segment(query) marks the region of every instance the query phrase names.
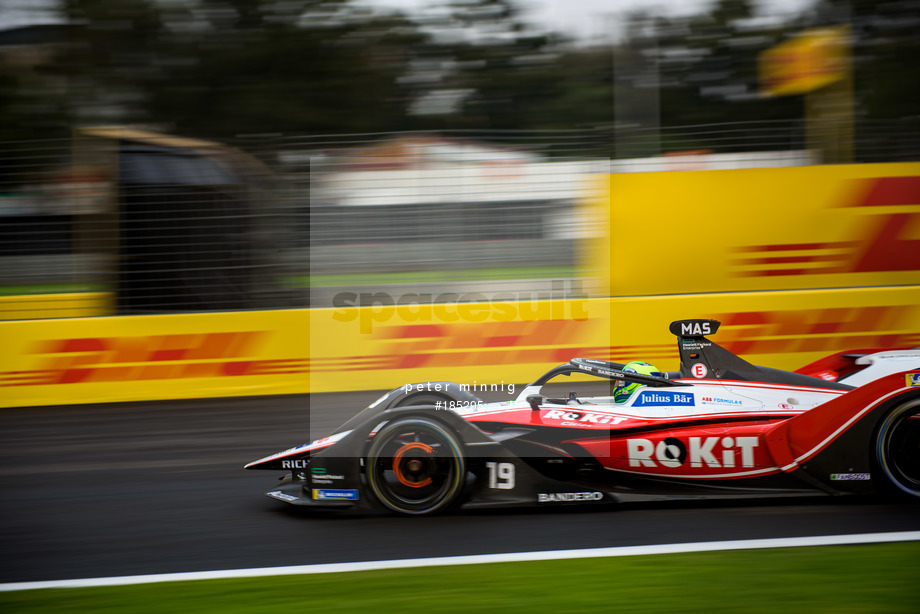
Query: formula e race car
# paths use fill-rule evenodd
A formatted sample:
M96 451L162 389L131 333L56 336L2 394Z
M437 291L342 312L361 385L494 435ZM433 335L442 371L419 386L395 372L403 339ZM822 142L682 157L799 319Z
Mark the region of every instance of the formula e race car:
M708 339L720 326L716 320L684 320L671 323L670 331L678 337L680 371L671 373L647 372L614 362L577 358L555 368L524 388L513 402L483 403L464 385L446 382L406 385L384 395L329 436L249 463L247 469L283 470L287 475L266 495L291 504L319 508L342 507L423 515L459 507L463 509L684 498L891 493L920 498L920 350L863 350L834 354L793 372L755 366ZM545 396L541 389L553 378L578 373L608 380L608 396L582 397L571 391L564 399Z

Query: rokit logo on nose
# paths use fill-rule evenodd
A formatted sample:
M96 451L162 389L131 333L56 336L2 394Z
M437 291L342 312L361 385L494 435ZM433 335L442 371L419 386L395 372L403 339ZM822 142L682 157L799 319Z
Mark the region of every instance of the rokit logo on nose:
M690 467L727 468L740 467L754 467L754 450L759 444L757 437L688 437L686 445L682 440L672 437L656 442L647 439L635 438L626 440L630 467L662 467L675 468L680 467L689 460Z
M625 417L615 416L604 414L559 410L550 410L545 413L543 418L556 420L575 421L582 423L595 424L611 424L615 425L628 419Z

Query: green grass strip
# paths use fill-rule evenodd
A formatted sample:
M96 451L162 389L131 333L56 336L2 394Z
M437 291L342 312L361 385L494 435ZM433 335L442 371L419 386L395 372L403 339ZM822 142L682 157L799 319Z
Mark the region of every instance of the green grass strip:
M142 614L182 612L236 614L275 612L355 612L379 614L417 612L450 613L495 612L504 614L579 613L641 613L852 614L915 613L920 611L919 542L893 544L776 549L454 566L232 580L167 583L105 588L55 589L0 593L0 611L14 613L122 613Z
M533 279L567 279L576 276L576 269L572 266L535 266L531 267L510 267L452 270L416 271L381 273L330 274L316 275L298 275L285 277L284 283L288 287L316 287L365 284L372 285L433 282L450 282L484 280Z
M441 282L486 281L520 279L568 279L577 276L576 268L572 266L535 266L533 267L509 267L455 270L415 271L384 273L327 274L321 275L291 275L283 278L282 285L287 288L328 287L347 285L367 285L372 286L394 284L407 284L431 282ZM0 296L12 296L46 294L58 294L105 291L106 286L99 284L62 284L31 284L0 286Z
M104 291L106 287L101 284L40 284L30 285L0 286L0 296L40 295L49 294L63 294L76 293L99 292Z

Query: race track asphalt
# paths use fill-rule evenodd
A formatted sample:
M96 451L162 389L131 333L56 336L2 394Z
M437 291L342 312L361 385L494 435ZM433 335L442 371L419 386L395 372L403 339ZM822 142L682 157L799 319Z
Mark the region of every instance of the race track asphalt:
M241 470L244 463L309 440L327 433L378 396L377 392L243 398L3 409L0 417L0 583L440 556L728 540L920 530L920 505L841 498L627 505L619 508L562 508L531 511L471 512L428 518L409 518L381 515L318 515L306 513L263 496L281 474Z

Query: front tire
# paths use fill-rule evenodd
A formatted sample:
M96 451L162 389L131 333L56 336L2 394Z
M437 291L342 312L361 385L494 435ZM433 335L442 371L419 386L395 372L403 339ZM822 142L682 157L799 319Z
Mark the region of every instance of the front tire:
M913 497L920 497L920 399L914 399L899 406L888 414L881 423L876 440L876 459L889 484L904 493Z
M464 485L466 466L459 440L449 429L440 423L424 417L401 418L385 425L374 436L366 458L367 483L372 493L387 508L398 513L410 515L424 515L443 510L456 500Z

